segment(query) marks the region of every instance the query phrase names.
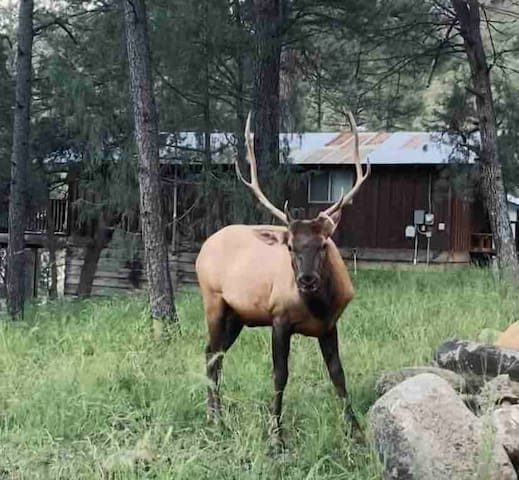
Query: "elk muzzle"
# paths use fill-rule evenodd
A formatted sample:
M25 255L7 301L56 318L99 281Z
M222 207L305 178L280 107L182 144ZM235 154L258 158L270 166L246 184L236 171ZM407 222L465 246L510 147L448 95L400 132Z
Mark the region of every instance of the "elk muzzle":
M310 274L301 274L297 275L296 281L299 289L302 293L312 293L317 291L320 287L320 276L314 273Z

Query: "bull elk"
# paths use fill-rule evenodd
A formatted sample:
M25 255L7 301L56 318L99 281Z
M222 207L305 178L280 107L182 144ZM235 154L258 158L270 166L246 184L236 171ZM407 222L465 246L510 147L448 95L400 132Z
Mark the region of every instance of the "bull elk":
M353 115L348 113L355 139L354 158L356 178L353 188L315 218L308 220L292 219L286 204L283 212L274 206L263 193L258 183L256 162L250 130L250 113L246 123L245 136L247 159L250 165L250 182L245 180L235 159L236 174L250 188L260 203L286 226L252 225L231 225L223 228L204 241L196 262L196 270L203 300L208 336L206 351L207 375L210 381L208 389L208 416L217 420L220 412L219 388L223 354L233 345L244 325L250 327L271 326L274 394L271 409L270 435L274 445L283 446L280 418L283 394L288 378L288 363L291 335L295 333L317 338L331 379L339 396L344 402L344 415L351 427L351 433L360 433L360 428L352 408L338 351L337 321L354 294L352 284L345 265L332 237L340 219L342 209L358 191L370 172L369 162L364 174L360 161L358 132Z

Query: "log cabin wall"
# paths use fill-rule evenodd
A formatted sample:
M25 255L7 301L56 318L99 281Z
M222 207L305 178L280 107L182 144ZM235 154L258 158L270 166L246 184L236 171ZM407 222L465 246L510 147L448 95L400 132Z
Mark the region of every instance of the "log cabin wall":
M414 249L414 240L405 238L405 227L413 223L413 213L416 209L431 211L435 214L435 226L430 248L435 251L470 251L471 231L479 231L480 216L487 217L478 207L473 213L470 200L458 199L448 184L442 178L443 166L431 165L373 165L371 175L359 191L351 205L345 207L340 225L334 237L340 247L346 248L398 250L397 249ZM207 234L204 229L196 228L205 213L196 208L192 210L201 187L194 182L188 182L179 175L180 179L178 194L178 211L183 220L178 226L180 237L193 242L202 242ZM310 218L330 204L308 203L308 174L315 166L297 166L293 174L301 177L298 188L296 181L287 196L291 209L300 209L305 218ZM172 219L172 189L170 184L164 192L165 214L170 225ZM444 223L446 228L440 232L437 227L439 223ZM326 165L319 167L323 170L339 167ZM130 231L138 231L138 226L134 225ZM72 222L76 231L78 222ZM188 216L184 216L186 210L190 211ZM186 235L185 226L190 233ZM171 236L168 229L168 241ZM232 168L224 165L223 169Z
M450 232L450 251L455 252L466 252L471 250L472 221L473 217L473 203L461 199L453 198L451 202L451 224L456 228L452 228Z
M469 251L472 225L472 204L470 200L456 198L448 182L443 179L441 168L429 165L419 166L397 166L373 165L371 175L362 187L351 204L345 207L340 225L335 235L335 239L339 247L345 248L397 250L402 249L409 250L414 248L414 240L405 238L405 227L413 223L414 210L432 211L435 215L435 224L431 241L431 249L436 252L455 251ZM314 216L329 204L313 204L308 202L308 182L306 176L299 189L293 192L290 199L291 205L302 209L306 217ZM425 248L425 237L420 237L420 248ZM443 223L446 228L442 231L438 230L438 223Z
M126 293L132 291L137 291L147 288L147 278L143 260L137 261L127 261L119 250L109 245L109 247L104 249L98 264L93 284L92 295L107 295L115 293ZM169 252L169 264L171 277L174 288L196 286L197 282L195 270L195 263L197 252L184 251ZM67 247L65 266L65 294L75 295L78 289L80 274L84 261L83 247ZM143 251L137 257L143 259ZM200 246L192 247L198 250Z

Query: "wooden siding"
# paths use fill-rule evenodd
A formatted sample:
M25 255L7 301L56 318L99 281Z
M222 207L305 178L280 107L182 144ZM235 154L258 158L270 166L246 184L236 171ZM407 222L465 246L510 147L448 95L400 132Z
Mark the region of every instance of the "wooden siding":
M451 223L458 227L451 230L451 251L459 252L462 251L470 251L471 247L472 219L472 206L469 202L458 199L452 199L451 206Z
M372 173L351 204L344 208L341 223L335 235L336 243L344 248L381 249L414 249L414 240L405 238L405 227L413 223L413 210L429 210L429 184L431 189L431 209L435 215L435 226L430 248L438 252L452 250L459 247L463 247L468 250L467 238L470 243L470 203L458 201L456 211L451 211L451 193L448 185L440 180L439 169L433 166L372 166ZM303 209L307 218L313 216L328 205L308 204L306 197L307 181L305 180L298 191L294 192L290 199L290 205ZM440 222L445 224L445 231L439 231L436 227ZM421 237L419 241L425 245L425 238Z
M109 247L104 249L98 264L92 291L93 295L103 295L141 290L147 288L147 279L145 269L140 261L132 264L123 258L118 250ZM169 262L172 281L175 287L197 285L195 270L194 266L197 254L193 252L178 252L169 256ZM83 248L75 247L68 247L65 265L65 294L76 295L79 283L81 268L84 262Z
M472 212L471 202L456 200L447 180L443 178L443 173L449 172L450 167L431 165L372 165L372 173L351 204L344 208L342 220L334 238L340 247L364 249L414 249L414 240L405 238L405 226L412 224L414 210L432 210L435 215L435 226L431 240L431 249L435 252L470 250L470 233L481 230L474 228L474 219L480 212ZM177 239L201 242L212 231L229 222L227 213L230 209L230 198L227 192L220 194L218 206L207 212L197 204L200 186L195 182L186 180L187 173L182 171L177 174L180 182L178 189L178 215L180 219L176 225ZM294 167L290 190L287 195L291 209L299 210L302 216L310 218L329 205L323 204L308 204L308 180L310 171L348 168L343 166L321 166L316 167ZM164 188L164 193L166 217L170 225L173 217L172 208L173 188ZM445 230L438 231L438 223L445 223ZM138 222L134 223L130 231L138 231ZM420 236L420 247L426 243L425 237ZM209 215L212 221L200 222ZM171 231L169 227L167 238L171 241ZM86 232L79 231L80 236Z

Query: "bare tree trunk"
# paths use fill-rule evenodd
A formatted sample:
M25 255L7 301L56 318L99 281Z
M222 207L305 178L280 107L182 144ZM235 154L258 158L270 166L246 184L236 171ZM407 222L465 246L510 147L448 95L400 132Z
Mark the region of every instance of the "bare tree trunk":
M279 137L280 103L279 89L280 85L280 70L282 41L281 34L283 15L284 0L253 0L256 35L256 66L254 92L253 97L255 118L254 119L255 149L258 165L258 173L263 185L267 186L266 181L274 168L279 164Z
M146 264L150 293L150 308L155 338L162 337L165 324L177 321L168 260L167 245L160 196L160 172L158 138L158 122L152 84L151 65L146 9L144 0L123 0L130 82L135 124L135 134L140 160L139 176L140 190L140 210L144 241Z
M85 247L84 261L81 269L79 282L77 292L78 298L87 298L91 296L98 264L102 250L95 242Z
M100 257L103 249L107 247L111 239L113 230L107 226L103 219L100 219L97 223L95 231L92 240L85 248L84 262L81 269L77 295L81 298L90 297L92 292L95 277Z
M212 160L211 143L211 102L210 79L210 64L212 55L209 34L209 16L210 12L209 7L209 0L203 0L202 11L202 22L204 51L204 83L203 106L204 145L205 157L205 162L206 166L210 165Z
M11 163L11 179L9 203L9 230L8 251L7 290L8 310L11 317L15 319L23 316L24 296L24 269L25 265L24 244L26 192L28 166L30 127L31 84L32 71L33 17L33 0L20 0L17 39L16 81L12 154Z
M320 67L318 65L316 76L317 76L316 80L317 96L317 130L321 133L322 125L322 116L323 118L322 109L323 102L322 99L322 73Z
M245 141L244 133L246 117L244 101L245 97L245 81L244 77L245 69L245 55L241 41L235 42L236 50L237 74L236 113L237 117L237 128L236 132L238 159L240 163L245 162ZM243 25L240 0L233 0L233 11L236 27L239 32L243 32Z
M210 75L211 49L209 35L209 0L202 0L201 5L201 20L200 24L201 32L201 38L204 49L204 67L203 65L204 76L203 97L202 101L203 119L204 159L203 168L206 173L210 172L212 158L211 147L211 120ZM209 195L204 195L202 199L204 207L204 225L205 237L209 237L213 232L214 218L212 210L212 200Z
M504 278L519 280L519 266L516 249L509 218L497 143L496 124L490 78L490 71L486 58L480 30L480 3L476 0L452 0L452 4L455 10L459 23L460 29L471 71L472 86L476 99L476 104L481 140L480 164L482 193L490 219L490 223L496 248L499 269Z

